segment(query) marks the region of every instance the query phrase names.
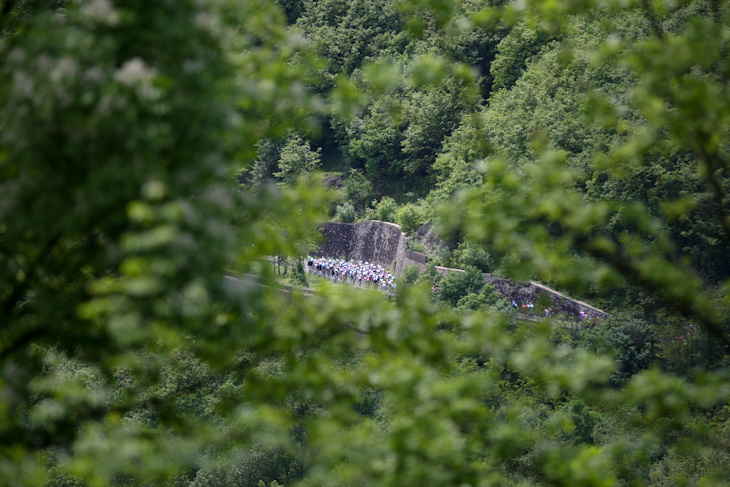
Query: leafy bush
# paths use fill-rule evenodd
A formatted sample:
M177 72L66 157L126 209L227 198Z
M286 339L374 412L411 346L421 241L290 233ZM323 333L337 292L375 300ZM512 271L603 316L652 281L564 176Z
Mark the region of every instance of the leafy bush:
M656 359L655 334L649 325L645 322L636 318L620 317L615 317L605 321L598 327L586 330L581 336L580 343L599 353L614 352L619 369L611 376L611 382L618 385L623 384L640 371L648 369Z
M564 438L577 444L594 444L594 430L600 421L600 417L589 408L580 400L570 402L563 407L563 411L572 426L563 434Z
M354 206L348 201L336 207L335 219L342 223L353 223L356 218L356 212Z
M341 191L345 201L350 202L355 208L366 209L368 202L373 198L373 184L363 175L362 171L353 168L350 173L343 183Z
M298 177L309 173L318 168L321 162L321 147L314 151L311 148L309 141L303 138L298 133L294 133L288 137L286 143L281 150L278 165L280 170L273 174L285 183L293 183Z
M478 293L485 285L483 277L480 271L474 267L468 267L463 273L457 272L450 272L441 279L439 286L439 299L450 304L452 306L457 307L461 298L469 294Z
M408 203L399 209L396 214L396 222L400 225L403 232L410 235L414 233L425 221L424 213L421 208L411 203Z
M475 267L482 272L486 273L491 271L493 267L492 258L488 251L482 246L469 242L462 242L453 253L456 262L458 267L465 268L469 266Z
M263 139L255 144L256 152L256 157L251 168L244 175L251 184L257 186L274 179L274 173L277 169L282 147L282 141L274 139Z
M428 261L423 270L417 280L415 284L427 284L429 287L437 285L441 281L441 276L436 269L436 262L432 261Z
M397 205L394 199L385 195L379 202L374 201L372 202L373 208L368 213L368 217L372 219L394 223L397 209Z
M301 260L297 259L293 275L293 279L297 285L308 287L308 283L306 278L306 274Z
M420 268L414 265L412 266L405 266L403 269L402 282L407 285L413 284L417 281L421 274Z
M500 294L495 292L494 286L486 285L478 292L472 292L461 297L458 301L457 308L463 311L475 310L486 307L495 305L499 300L501 296Z

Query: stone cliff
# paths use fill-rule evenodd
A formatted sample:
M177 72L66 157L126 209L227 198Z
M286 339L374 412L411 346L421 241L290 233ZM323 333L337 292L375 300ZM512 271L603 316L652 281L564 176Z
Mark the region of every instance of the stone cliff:
M366 222L351 224L329 222L324 224L320 229L324 239L317 252L318 256L360 260L382 265L398 273L403 269L398 267L398 262L402 259L402 255L405 250L405 236L396 224L372 220Z

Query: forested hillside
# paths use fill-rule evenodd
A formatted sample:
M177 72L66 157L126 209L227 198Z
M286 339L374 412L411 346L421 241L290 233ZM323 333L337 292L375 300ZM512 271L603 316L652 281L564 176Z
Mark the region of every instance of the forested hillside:
M730 468L730 54L730 5L724 0L598 1L374 0L1 0L0 5L0 486L87 487L360 486L726 486ZM422 224L432 222L445 245L431 248L426 271L406 270L391 301L379 293L317 283L295 268L295 277L313 291L280 290L270 257L298 259L316 243L317 225L331 219L347 222L371 218L399 223L417 250L428 250L414 235ZM544 282L609 311L607 320L519 320L508 300L485 285L480 273ZM462 267L466 272L439 275L434 264Z
M700 275L714 285L724 281L730 271L722 262L729 249L722 224L726 206L722 163L713 160L727 138L722 120L708 121L701 107L724 102L721 74L724 64L719 51L713 54L705 39L692 37L709 21L722 18L722 9L713 2L686 2L673 6L619 8L608 2L575 14L526 9L529 15L505 4L506 17L493 14L489 7L499 7L501 2L463 1L424 12L395 1L366 2L333 0L316 2L283 2L291 32L308 39L320 59L314 91L325 94L332 86L346 86L357 106L325 116L305 142L296 132L279 141L262 141L248 179L256 185L266 180L287 180L293 169L287 158L297 149L301 163L295 174L321 168L343 195L336 218L345 221L375 217L399 223L409 232L428 221L438 220L437 207L461 189L479 186L494 157L506 161L510 170L528 177L520 191L533 194L530 184L544 185L527 174L537 166L546 167L539 157L547 151L556 151L565 162L548 177L559 178L557 173L569 168L579 197L587 202L604 200L642 204L650 216L664 220L663 227L680 252L693 260ZM609 230L619 230L620 222L606 222ZM459 265L458 256L441 256ZM670 86L670 78L689 85ZM668 205L680 213L666 215ZM680 88L693 95L672 93ZM451 245L464 241L459 234ZM562 18L546 20L547 14Z

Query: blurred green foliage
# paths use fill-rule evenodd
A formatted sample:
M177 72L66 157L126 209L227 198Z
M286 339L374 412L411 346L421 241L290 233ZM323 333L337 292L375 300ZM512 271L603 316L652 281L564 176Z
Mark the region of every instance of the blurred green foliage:
M0 15L0 486L224 486L265 485L492 486L724 485L730 466L728 340L728 128L730 120L727 1L650 2L381 0L280 1L190 0L147 2L138 0L4 1ZM445 201L438 223L457 246L457 260L477 267L441 278L437 301L424 283L440 280L432 261L420 275L410 269L392 301L375 292L319 285L311 295L278 288L269 256L300 257L334 201L313 170L330 150L338 151L349 174L341 189L354 212L378 196L371 214L414 230L435 203ZM491 266L512 276L539 277L628 309L605 322L518 322L479 274ZM407 194L382 194L384 179L412 175ZM293 275L304 277L299 259Z

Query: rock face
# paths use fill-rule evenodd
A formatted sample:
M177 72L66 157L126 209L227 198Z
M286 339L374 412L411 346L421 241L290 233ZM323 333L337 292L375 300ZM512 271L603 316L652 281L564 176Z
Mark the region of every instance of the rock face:
M402 274L404 267L414 265L423 270L427 261L426 255L406 249L406 238L397 224L373 220L365 222L351 224L327 222L320 229L324 239L316 254L316 256L360 260L378 264L390 269L397 275ZM582 311L589 317L608 317L608 314L583 302L572 299L554 290L535 282L519 282L484 274L485 282L491 285L510 302L514 300L520 310L523 304L533 303L537 306L550 306L554 313L570 317L578 317ZM464 272L463 270L437 267L437 271L442 273L455 272Z
M359 260L378 264L399 273L403 270L397 266L402 260L403 254L406 250L405 245L405 237L397 224L372 220L365 222L353 224L336 223L330 222L323 225L320 229L324 239L317 252L317 256Z
M419 241L431 252L435 252L446 246L445 244L436 234L435 229L431 223L426 223L416 231L414 238Z

